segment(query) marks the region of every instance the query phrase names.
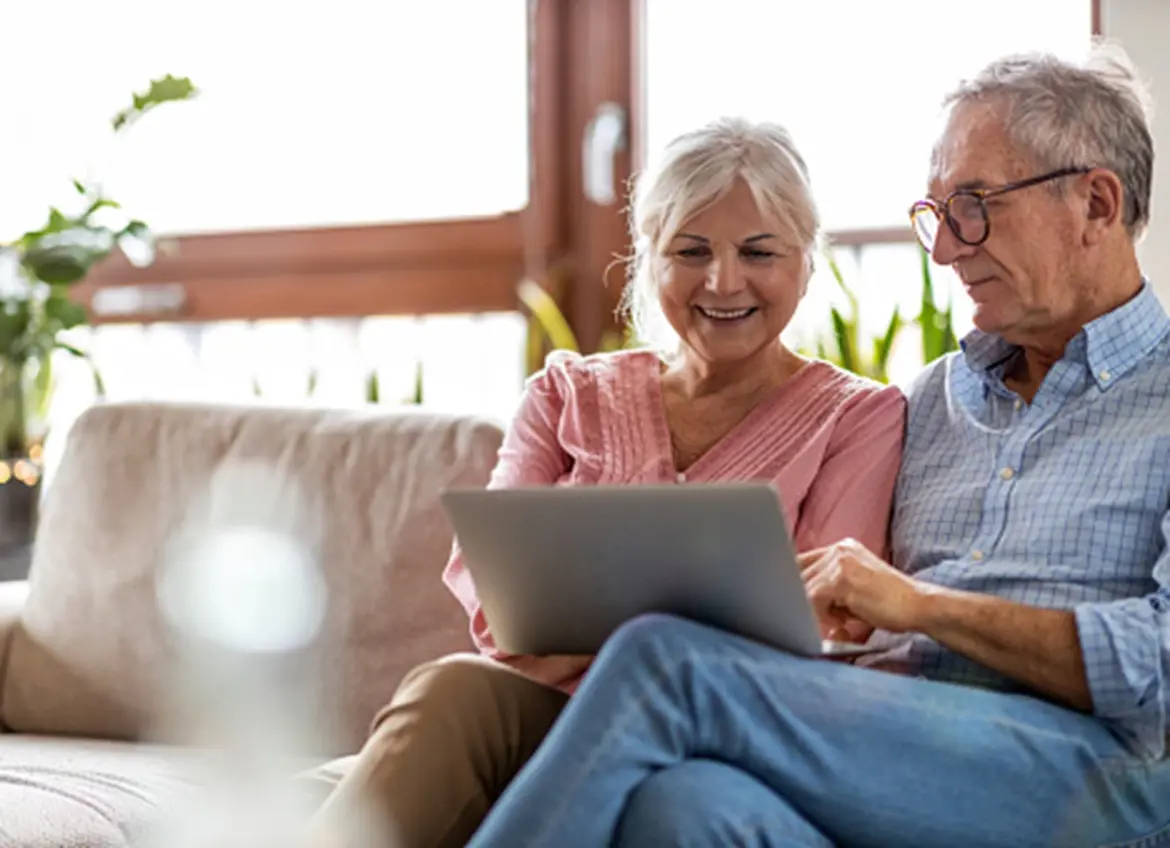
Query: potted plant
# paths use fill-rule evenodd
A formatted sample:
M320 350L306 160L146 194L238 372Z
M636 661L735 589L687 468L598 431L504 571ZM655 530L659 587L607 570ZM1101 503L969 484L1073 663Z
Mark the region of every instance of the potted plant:
M85 279L90 269L118 248L135 264L148 264L154 256L153 238L145 222L124 216L117 201L107 196L100 184L73 180L77 196L72 209L50 208L45 224L0 247L0 551L31 542L35 524L35 508L39 493L44 423L52 391L51 357L59 349L92 363L87 353L61 339L62 332L87 322L86 309L71 297L71 287ZM168 76L151 81L146 93L134 94L131 105L114 116L111 122L115 135L126 133L140 118L163 103L191 99L197 92L190 79ZM92 369L99 396L103 391L97 368Z

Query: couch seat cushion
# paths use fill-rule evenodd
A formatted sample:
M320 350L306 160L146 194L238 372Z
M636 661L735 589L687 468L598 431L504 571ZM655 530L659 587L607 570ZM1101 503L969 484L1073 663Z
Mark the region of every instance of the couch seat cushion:
M223 833L237 839L257 827L279 827L283 833L302 834L305 822L344 773L352 756L322 765L316 758L282 761L267 774L267 784L241 775L238 767L217 753L183 747L17 734L0 734L0 848L105 848L110 845L143 848L185 848L189 845L223 844ZM263 823L257 809L266 805L276 818Z
M0 733L0 848L46 848L126 846L166 810L174 808L176 799L193 787L197 756L182 749L114 742L92 741Z

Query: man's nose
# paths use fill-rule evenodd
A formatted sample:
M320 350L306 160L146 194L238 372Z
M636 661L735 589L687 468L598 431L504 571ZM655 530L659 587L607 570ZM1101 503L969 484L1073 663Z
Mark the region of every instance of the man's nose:
M950 265L960 259L973 255L977 249L960 241L944 220L939 225L931 253L931 257L935 263L944 266Z

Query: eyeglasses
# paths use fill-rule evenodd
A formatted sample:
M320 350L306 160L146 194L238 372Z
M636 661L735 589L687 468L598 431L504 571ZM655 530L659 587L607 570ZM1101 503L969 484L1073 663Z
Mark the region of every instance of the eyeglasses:
M1080 166L1064 168L1017 182L986 189L959 189L952 193L941 203L928 199L917 201L909 210L912 227L919 241L928 253L932 252L937 238L940 222L944 219L952 232L961 243L971 246L979 246L987 240L990 234L990 227L986 199L1029 187L1070 175L1088 173L1093 168Z

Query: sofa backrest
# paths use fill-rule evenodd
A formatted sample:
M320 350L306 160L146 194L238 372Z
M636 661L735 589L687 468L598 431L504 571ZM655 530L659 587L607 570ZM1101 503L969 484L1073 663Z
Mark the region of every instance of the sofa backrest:
M416 664L452 651L471 649L466 616L439 579L451 545L451 532L436 498L444 487L485 485L501 439L499 426L483 419L407 411L346 411L144 403L95 405L74 424L44 502L30 577L30 594L12 638L0 698L0 720L13 731L161 741L159 711L176 657L172 632L160 613L156 584L162 562L191 506L217 469L237 460L261 460L294 479L303 491L316 495L323 532L320 550L329 602L322 637L309 654L323 696L311 718L327 733L329 752L356 750L377 710L389 699L403 674Z

